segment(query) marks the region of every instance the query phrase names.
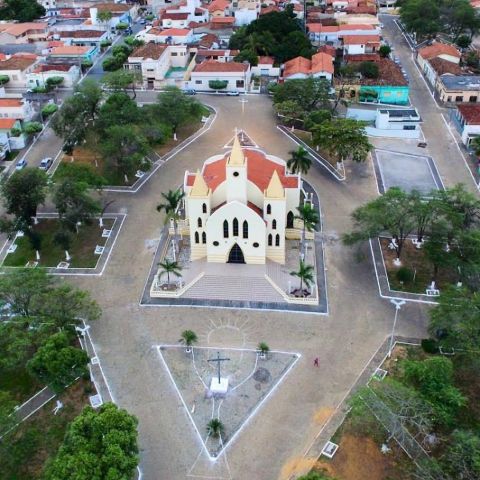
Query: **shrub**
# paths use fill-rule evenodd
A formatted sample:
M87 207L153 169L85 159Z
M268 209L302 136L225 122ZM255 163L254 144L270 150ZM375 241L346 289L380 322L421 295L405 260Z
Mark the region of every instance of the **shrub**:
M21 135L22 132L21 129L15 127L11 129L10 132L13 137L17 137Z
M100 47L102 48L106 48L108 47L112 44L111 40L104 40L100 43Z
M438 344L436 340L432 339L428 338L430 339L422 339L421 344L422 349L427 353L431 354L435 354L439 352Z
M58 106L57 105L53 103L50 103L48 104L42 108L42 114L46 117L53 114L54 113L58 110Z
M228 81L224 80L210 80L209 83L209 88L215 90L219 90L224 89L227 87L228 83Z
M379 49L379 55L384 58L388 57L391 52L391 47L387 45L382 45Z
M414 274L409 268L405 267L400 267L396 273L396 277L399 282L403 283L407 283L413 281L414 275Z

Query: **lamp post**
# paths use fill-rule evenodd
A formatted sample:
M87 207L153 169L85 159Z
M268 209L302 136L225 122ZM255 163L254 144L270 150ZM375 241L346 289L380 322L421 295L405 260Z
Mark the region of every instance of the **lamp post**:
M245 104L248 103L248 100L242 98L238 101L241 103L242 107L241 125L242 127L242 136L241 140L243 143L244 139L244 120Z
M390 358L392 352L394 335L399 309L407 302L404 300L391 299L390 301L395 307L395 313L390 340L389 348L388 352L387 357Z

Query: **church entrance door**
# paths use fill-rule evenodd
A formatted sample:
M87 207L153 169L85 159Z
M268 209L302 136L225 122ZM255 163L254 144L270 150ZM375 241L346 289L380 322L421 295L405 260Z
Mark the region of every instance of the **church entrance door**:
M245 262L243 253L241 249L237 243L235 243L232 248L229 254L228 262L226 263L231 263L244 264Z

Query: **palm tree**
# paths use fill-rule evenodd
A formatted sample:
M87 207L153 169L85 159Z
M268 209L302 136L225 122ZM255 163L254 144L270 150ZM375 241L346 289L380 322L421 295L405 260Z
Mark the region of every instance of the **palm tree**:
M302 260L299 261L299 267L298 271L291 271L290 275L298 277L300 280L300 285L299 289L303 296L303 284L305 283L307 290L314 281L314 270L313 266L307 264Z
M319 220L318 214L311 203L304 203L297 208L298 214L295 218L300 219L303 223L301 244L302 246L301 251L302 255L305 255L305 239L306 231L313 231L315 227Z
M195 332L191 330L186 330L182 332L180 342L184 343L186 345L187 349L187 353L190 352L192 345L197 342L198 338Z
M166 202L159 204L156 208L159 213L164 210L166 215L165 224L166 224L171 220L173 220L174 228L174 236L175 240L174 245L174 251L175 251L178 238L178 221L180 217L178 212L180 205L182 199L184 198L185 194L180 188L176 190L169 190L166 194L162 192L162 196L165 201Z
M312 162L307 151L301 146L295 151L291 151L289 160L287 162L287 166L293 174L300 173L307 174Z
M217 438L223 434L224 432L224 426L222 422L217 418L213 418L208 422L207 427L207 431L208 435L213 436L211 437Z
M167 284L170 284L170 274L172 274L178 277L181 276L181 272L182 268L176 261L171 261L165 258L163 262L159 262L158 264L161 268L160 273L161 276L164 273L168 274L167 275Z

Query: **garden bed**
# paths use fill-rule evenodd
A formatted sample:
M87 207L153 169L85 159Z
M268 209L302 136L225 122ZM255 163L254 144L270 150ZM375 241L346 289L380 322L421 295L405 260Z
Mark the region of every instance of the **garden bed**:
M110 218L103 220L103 227L100 227L97 219L94 219L90 225L80 225L78 234L72 233L72 242L69 252L71 259L69 260L70 268L95 268L100 256L94 253L96 245L103 246L106 244L107 238L102 237L103 229L112 230L115 220ZM33 225L33 230L41 235L41 240L40 258L38 261L38 266L55 268L61 262L65 261L65 250L54 242L54 236L59 227L59 218L41 218L37 225ZM16 249L13 253L9 253L4 259L3 266L14 267L23 267L30 261L36 262L36 253L33 249L27 237L23 236L15 239L13 243L17 245Z
M427 288L431 285L433 276L433 266L423 249L418 249L408 238L404 244L401 256L401 267L395 265L394 262L397 257L395 250L388 249L391 239L381 237L379 240L391 290L401 291L414 293L425 294ZM436 279L436 288L441 289L455 283L457 279L455 273L452 269L443 268L439 268ZM402 267L408 269L411 273L412 279L401 282L397 276L399 269Z
M20 480L42 479L44 467L49 458L55 455L64 438L65 432L68 425L89 403L88 397L93 393L91 381L79 380L74 383L62 394L48 403L5 437L4 441L0 442L0 470L2 478ZM64 406L55 416L52 411L55 406L57 398L63 403Z

